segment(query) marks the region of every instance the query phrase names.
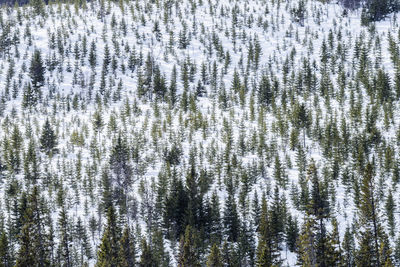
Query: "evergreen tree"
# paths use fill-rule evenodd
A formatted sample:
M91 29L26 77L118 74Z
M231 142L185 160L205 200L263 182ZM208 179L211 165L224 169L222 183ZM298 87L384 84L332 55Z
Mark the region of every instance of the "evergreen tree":
M387 198L385 206L386 210L388 224L390 231L390 235L393 237L395 234L395 221L394 212L396 208L396 206L393 197L392 190L389 190L389 194Z
M240 223L237 211L236 201L235 200L232 192L229 192L225 207L223 220L227 235L228 235L228 240L232 242L236 242L238 238L239 234L239 229Z
M171 235L178 239L183 233L184 235L185 227L184 223L185 219L185 215L187 207L188 198L187 193L184 189L184 186L181 179L178 179L176 172L172 177L171 185L170 186L170 190L165 202L164 219L164 224L167 231L167 236Z
M68 216L64 206L63 208L62 206L61 212L60 210L58 225L59 225L60 240L58 252L59 264L60 262L61 266L69 267L73 266L72 256L71 245L72 239L71 232L69 224L67 217Z
M317 247L317 241L316 233L318 232L316 220L309 215L303 225L301 234L298 241L298 256L297 260L298 260L297 264L304 267L309 266L320 266L318 262L317 253L318 248Z
M259 84L258 93L258 99L260 103L265 105L268 106L271 104L272 100L272 90L269 79L266 75L263 75Z
M209 255L207 261L207 267L224 267L222 257L219 249L217 245L214 243L212 247Z
M30 68L29 73L30 79L31 77L31 82L32 86L36 93L37 91L38 93L39 88L44 85L45 80L44 76L45 72L45 68L43 64L42 58L40 50L36 49L33 54L32 56Z
M200 267L200 261L199 254L197 246L197 236L194 229L189 225L188 224L185 231L185 235L181 237L181 239L179 249L178 263L178 267Z
M15 266L19 267L26 266L50 266L50 262L48 242L48 237L45 225L42 202L41 198L39 194L38 187L35 186L28 198L28 205L23 216L23 221L24 221L19 239L20 248L19 249Z
M158 267L154 258L152 249L151 248L147 243L145 239L143 239L142 242L142 254L141 254L139 266L142 267Z
M130 231L128 227L125 227L123 233L119 242L120 244L118 258L119 260L118 267L124 267L135 266L135 258L136 254L134 237L133 236Z
M257 250L257 266L261 267L262 266L272 266L279 265L281 261L279 255L279 244L273 239L272 232L272 225L270 217L270 214L268 210L265 194L263 194L261 208L261 214L259 230L259 238Z
M392 266L391 259L391 251L389 243L387 241L387 237L381 225L379 220L378 205L375 188L374 173L374 166L372 163L368 162L364 170L361 187L361 195L359 212L361 227L360 231L361 235L359 241L359 249L357 254L356 262L357 266Z
M35 16L36 15L42 15L43 17L45 10L45 4L43 0L30 0L30 2L33 8Z
M3 230L0 235L0 266L3 267L9 267L13 266L13 263L11 253L11 249L8 237L4 230Z
M109 162L110 162L110 168L112 172L113 181L115 182L115 192L114 190L115 197L118 201L118 202L125 210L126 206L128 188L132 181L132 168L130 162L129 153L129 149L126 142L123 138L121 133L119 133L117 138L115 144L112 149Z
M297 218L294 218L293 220L292 216L289 215L287 222L286 231L286 242L290 251L294 253L297 249L297 244L299 236L299 228L297 220Z
M41 149L45 151L48 155L52 153L57 145L57 138L55 133L52 127L51 127L49 119L47 118L43 127L42 133L40 138L41 148Z
M353 234L350 232L350 228L348 226L346 229L342 243L343 255L343 266L349 267L350 266L355 266L355 252L354 254L355 246Z
M33 139L31 139L28 146L27 152L25 153L24 162L24 173L25 179L31 182L36 183L36 181L40 178L39 175L39 167L36 153L36 149L35 144Z
M96 43L93 41L92 41L89 54L89 64L93 70L96 66L97 62L96 63L97 58L96 53Z
M117 222L117 216L115 212L115 208L113 206L109 206L107 213L107 224L104 231L100 246L98 252L98 256L96 264L96 267L112 267L117 266L119 257L118 258L120 234L119 229Z
M38 99L37 91L36 91L32 88L31 83L28 83L24 86L23 95L22 107L31 109L33 107L37 105Z

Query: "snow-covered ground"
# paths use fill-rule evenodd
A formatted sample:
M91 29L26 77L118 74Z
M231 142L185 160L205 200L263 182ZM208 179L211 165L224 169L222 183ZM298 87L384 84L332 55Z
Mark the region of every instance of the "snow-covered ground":
M165 21L164 1L125 1L123 10L116 4L105 2L107 13L102 21L99 15L99 2L91 2L76 12L74 6L54 4L46 7L48 17L30 16L31 9L27 6L12 10L3 7L1 11L2 22L11 23L11 32L19 36L19 43L11 48L10 56L15 63L11 85L15 82L18 93L15 99L11 97L3 104L5 108L0 120L0 140L9 137L15 124L24 136L30 125L34 137L38 140L45 120L49 117L57 131L59 152L50 159L38 150L43 189L56 224L60 209L54 200L57 194L57 188L44 186L44 178L48 173L64 186L69 218L73 224L80 217L87 228L92 215L105 224L105 216L99 217L98 207L102 193L101 182L102 169L108 166L111 148L119 130L132 146L141 139L139 147L140 165L144 170L142 174L135 174L135 183L130 186L130 196L141 204L143 195L139 191L141 181L150 184L153 178L157 181L160 170L163 166L163 150L176 140L184 151L179 170L183 176L188 165L190 149L197 148L196 164L215 174L224 154L227 128L231 130L231 146L234 151L242 134L248 147L254 139L259 140L260 128L265 127L264 139L268 149L258 154L257 148L247 150L243 155L236 153L238 163L245 169L265 167L265 176L257 175L256 184L252 186L248 197L250 207L256 190L260 198L262 190L266 190L268 199L272 199L275 185L274 174L275 150L288 176L288 186L280 192L286 195L288 211L302 222L304 213L294 208L290 194L292 183L298 185L298 167L296 163L296 152L289 147L289 137L293 127L283 108L281 92L277 93L275 113L271 107L260 113L253 81L257 82L264 72L278 80L281 90L287 92L287 108L292 109L291 96L307 104L315 120L318 114L321 126L334 117L339 129L342 119L350 123L350 93L345 88L345 99L341 104L338 100L338 77L341 70L350 79L356 74L358 66L354 62L356 42L369 46L368 57L373 66L379 53L382 67L393 79L395 72L388 49L388 33L398 42L399 20L393 15L369 28L361 26L359 9L343 16L343 7L333 2L329 4L307 0L304 27L294 22L290 10L298 1L275 2L258 0L239 1L198 1L194 12L191 6L192 1L182 1L172 6L170 17ZM177 68L178 98L183 94L182 63L187 58L196 65L197 70L188 92L193 92L201 75L201 63L205 64L210 79L215 61L218 71L217 92L213 92L212 85L205 85L208 94L196 99L196 112L183 112L180 108L170 109L168 103L160 101L148 101L137 96L138 72L128 70L129 57L133 49L142 55L144 64L148 54L152 55L169 85L174 64ZM290 82L292 73L298 73L303 67L303 59L308 58L317 78L321 77L321 48L324 42L332 55L337 55L338 44L345 50L346 59L329 60L328 73L333 89L330 104L321 97L314 103L317 93L310 96L296 95L296 81ZM42 100L33 111L22 109L24 84L29 80L30 57L35 49L39 49L45 61L50 58L62 63L53 70L45 72L46 84L42 89ZM122 82L121 100L111 101L100 109L95 98L99 88L105 44L118 62L117 71L108 75L116 80L111 90L115 92L121 78ZM340 177L334 184L336 203L331 203L333 216L337 217L341 238L347 226L353 223L357 210L353 202L352 193L347 193ZM377 125L387 143L392 142L396 161L398 157L398 145L394 143L400 124L399 101L393 101L393 121L386 130L381 112ZM315 159L321 178L325 167L331 166L331 162L324 157L320 143L307 135L305 143L307 161ZM0 204L6 222L9 215L5 202L6 190L15 177L24 189L28 187L22 171L14 176L6 170L0 184ZM241 96L231 90L235 70L249 81L244 106L237 99ZM246 73L248 51L253 39L259 40L261 51L258 69L251 69ZM90 79L93 72L87 60L92 41L96 44L97 56L96 77L93 85L92 100L88 100ZM0 94L5 95L6 79L10 65L8 57L0 58ZM216 175L208 195L217 190L223 208L227 191ZM93 129L93 114L99 109L105 124L99 135ZM190 43L186 49L178 49L179 34L186 24ZM297 256L283 248L281 256L286 266L295 266ZM228 107L224 110L219 104L219 92L223 86L228 96ZM82 49L82 41L86 37L87 55L75 58L74 49L75 45ZM371 101L362 85L358 96L363 98L362 113ZM71 142L71 134L83 134L84 144L80 146ZM94 249L99 245L102 232L101 226L91 241ZM216 45L222 46L224 57L219 57L212 42L213 35L218 38ZM392 187L391 176L379 170L377 174L386 175L384 191ZM177 249L167 240L166 245L171 255L177 256ZM283 83L285 60L289 68L287 85ZM139 216L138 222L142 231L146 232L146 220ZM65 51L62 58L57 51L57 42L61 42ZM158 41L153 27L157 20L161 36ZM251 120L251 100L254 99L255 119ZM232 20L233 8L238 8L237 23ZM23 147L25 152L30 139L23 137ZM94 158L96 144L101 152L98 159ZM80 178L76 174L78 159L81 165ZM392 188L396 202L400 198L396 188ZM74 75L85 84L73 84ZM357 125L352 125L351 134L358 133ZM169 48L171 33L176 44ZM225 57L229 51L230 61L225 67ZM126 26L126 36L121 29L122 20ZM354 162L343 162L342 170ZM56 45L53 49L50 44L53 35ZM111 130L114 118L117 130ZM375 43L375 36L379 36L380 44ZM236 35L234 43L232 33L233 28ZM208 52L210 45L213 49L212 55ZM140 112L132 110L136 104ZM110 88L108 76L106 90ZM302 143L302 130L298 138ZM116 24L113 29L111 23L114 19ZM54 95L49 94L54 85ZM19 22L19 15L25 18ZM94 266L95 258L89 264ZM127 115L127 105L131 111ZM127 69L122 71L121 64ZM337 40L340 31L341 40Z

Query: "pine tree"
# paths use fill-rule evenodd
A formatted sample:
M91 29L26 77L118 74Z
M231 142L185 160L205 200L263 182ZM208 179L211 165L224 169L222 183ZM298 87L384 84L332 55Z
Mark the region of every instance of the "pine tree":
M263 194L261 208L261 214L259 230L259 238L257 250L257 258L256 262L258 267L265 266L274 266L280 264L279 253L279 244L273 238L272 225L270 217L270 214L268 210L265 194Z
M28 198L28 205L24 213L23 218L24 222L19 239L20 246L15 267L36 266L49 266L50 262L48 242L48 237L44 222L43 207L41 198L39 194L38 187L35 186Z
M112 172L113 181L115 182L115 190L114 194L120 205L125 209L126 207L128 187L129 187L132 181L132 167L130 163L129 153L129 149L126 142L123 138L121 133L119 133L115 144L112 149L109 162L110 162L110 168Z
M38 101L38 96L36 91L32 88L31 83L27 83L24 87L23 94L22 108L28 108L30 109L36 105Z
M170 258L169 253L166 249L165 246L164 235L162 231L162 228L160 228L156 225L153 229L151 234L151 238L154 258L157 266L163 267L167 267L170 266Z
M394 237L395 233L395 221L394 212L396 208L396 206L393 197L392 190L389 190L389 194L387 198L385 206L386 210L387 218L391 236Z
M92 250L90 242L88 238L86 226L82 223L81 217L79 217L77 222L74 228L74 238L77 240L79 247L78 247L80 255L80 264L83 265L85 261L85 256L87 260L92 258Z
M60 236L60 240L58 252L59 261L61 264L61 266L69 267L73 266L71 246L72 238L70 231L71 231L67 217L68 216L64 206L61 210L62 211L60 211L58 224L60 228L59 230Z
M106 43L104 50L103 67L104 74L106 75L108 74L109 66L111 62L111 58L110 51L108 44Z
M342 252L340 245L340 241L338 229L338 224L335 218L333 218L331 222L332 222L332 232L328 234L327 238L326 247L326 252L327 250L326 257L327 257L326 262L327 266L339 266L343 263Z
M32 56L29 74L31 81L32 86L36 93L38 91L40 87L44 85L45 80L44 76L45 72L45 68L43 64L42 58L40 50L36 49L33 54Z
M191 165L187 171L186 182L186 190L188 197L187 207L186 212L186 220L185 224L194 227L199 227L200 218L199 218L202 208L202 197L199 191L199 176L196 170L195 163L194 154L191 152L189 161Z
M310 180L312 184L311 197L309 215L315 218L318 224L316 226L318 230L316 239L317 245L316 255L317 257L317 263L321 266L327 266L327 255L326 246L327 238L325 222L329 217L329 204L327 201L328 197L327 197L319 180L317 171L314 160L312 160L308 168L308 175Z
M117 266L120 267L124 267L135 266L135 258L136 254L135 245L135 240L128 227L125 227L121 238L119 242L120 244L118 256L119 261Z
M98 141L100 145L100 136L103 126L104 128L104 122L101 113L102 112L98 110L97 109L93 115L93 121L92 119L93 127L94 131L98 134Z
M98 250L98 256L96 264L96 267L116 267L118 262L118 255L119 247L120 233L119 228L117 224L117 216L115 212L115 208L113 206L109 206L107 213L107 224L104 231L100 246Z
M164 99L166 92L167 89L165 81L165 77L162 75L159 67L155 67L153 78L153 90L156 96L161 99L164 100Z
M289 250L289 251L294 252L297 250L297 244L299 236L299 228L297 220L297 218L294 218L293 220L292 216L289 215L288 217L286 229L286 242L288 246Z
M342 243L343 255L343 266L349 267L351 266L355 266L355 254L354 252L355 246L353 234L350 232L350 228L348 226L346 229Z
M222 257L219 249L217 245L214 243L211 248L210 254L209 255L207 259L207 267L224 267Z
M258 101L262 104L268 106L271 104L272 100L272 90L269 79L266 75L263 75L259 84L258 93Z
M30 2L33 8L34 12L35 15L39 15L43 16L45 13L45 4L43 0L30 0Z
M35 183L40 178L39 175L39 167L37 159L36 150L35 144L33 139L31 139L28 146L27 152L25 153L24 166L24 175L26 180Z
M147 243L145 239L143 239L142 242L142 254L141 254L139 266L142 267L157 267L156 262L154 258L152 249L151 248Z
M181 239L179 249L178 263L178 267L200 267L199 256L197 246L197 237L194 229L189 225L188 224L185 231L185 235L181 237Z
M4 230L3 230L0 235L0 266L3 267L9 267L13 266L13 263L11 253L11 248L10 246L8 237Z
M236 201L235 200L232 192L229 192L225 207L223 220L226 231L228 236L228 240L232 242L236 242L238 238L239 230L240 223L237 211Z
M178 238L185 232L185 227L184 223L187 206L188 198L187 193L184 189L184 186L181 179L178 178L176 173L173 173L172 179L169 193L165 201L164 220L164 224L167 231L167 237L171 235L176 238Z
M218 244L220 244L222 236L222 227L221 223L220 206L218 196L216 191L214 191L211 198L210 209L210 211L208 215L209 216L210 228L210 240L211 242L215 242Z
M32 248L33 239L30 229L31 225L30 224L26 224L22 227L19 244L20 246L18 253L16 262L15 267L17 267L36 266L37 262L36 253L33 247Z
M313 267L320 266L318 263L317 250L318 250L317 245L317 238L315 233L318 231L317 226L317 222L311 216L307 218L305 222L304 222L302 231L298 241L298 264L304 267L313 266Z
M43 127L42 133L40 138L41 148L43 150L49 155L52 153L57 145L57 138L55 133L50 124L50 122L48 118L47 118Z
M364 174L362 178L360 203L359 212L361 227L360 231L361 235L359 241L359 248L356 262L357 266L386 266L386 264L391 267L391 251L387 238L386 234L379 221L378 204L375 190L374 171L374 166L372 163L368 162L364 170Z
M92 41L90 50L89 55L89 63L92 69L93 69L96 67L97 61L96 63L97 58L96 53L96 45L95 41Z

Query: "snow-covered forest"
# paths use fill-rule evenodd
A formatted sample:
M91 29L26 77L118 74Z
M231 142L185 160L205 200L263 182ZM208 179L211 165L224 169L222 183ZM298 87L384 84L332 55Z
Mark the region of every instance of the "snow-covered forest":
M55 1L31 0L29 4L5 3L0 6L0 267L56 266L141 267L316 266L400 267L400 18L399 0L320 0L87 0Z

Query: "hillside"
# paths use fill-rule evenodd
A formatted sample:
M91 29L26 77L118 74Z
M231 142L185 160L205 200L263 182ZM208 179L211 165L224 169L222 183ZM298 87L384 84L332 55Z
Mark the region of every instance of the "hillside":
M178 0L94 1L77 0L72 3L51 2L46 6L42 0L33 0L29 5L0 7L0 266L328 266L400 266L400 191L400 31L398 14L394 12L379 17L379 21L366 21L369 13L360 6L353 9L339 3L322 1L236 0Z

